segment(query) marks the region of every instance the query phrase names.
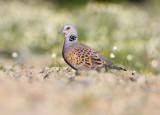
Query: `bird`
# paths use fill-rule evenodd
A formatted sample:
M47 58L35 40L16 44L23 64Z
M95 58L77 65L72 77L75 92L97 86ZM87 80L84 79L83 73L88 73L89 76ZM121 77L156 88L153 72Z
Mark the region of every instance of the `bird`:
M103 68L104 68L106 72L110 69L121 70L125 71L127 70L123 68L113 64L110 60L106 58L98 52L92 48L88 47L90 46L85 45L78 41L78 34L76 29L75 26L74 26L70 24L67 24L63 26L61 31L57 33L59 33L59 34L63 33L65 34L63 47L62 54L64 60L69 66L77 71L77 72L91 70L95 70L99 71Z

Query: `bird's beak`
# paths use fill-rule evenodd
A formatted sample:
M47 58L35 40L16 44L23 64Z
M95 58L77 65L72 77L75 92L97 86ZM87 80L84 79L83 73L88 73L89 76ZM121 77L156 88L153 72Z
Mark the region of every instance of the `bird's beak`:
M63 33L63 30L62 30L57 33L59 34Z

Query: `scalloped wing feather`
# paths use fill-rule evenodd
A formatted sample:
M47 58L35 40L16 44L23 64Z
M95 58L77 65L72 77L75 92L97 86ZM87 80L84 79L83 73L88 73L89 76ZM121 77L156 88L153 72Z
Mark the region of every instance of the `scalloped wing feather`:
M104 62L103 59L100 58L98 52L97 52L94 50L88 47L83 47L77 46L65 52L65 56L63 56L67 59L65 59L69 65L75 69L80 70L87 70L85 69L89 70L94 69L101 67L103 67Z

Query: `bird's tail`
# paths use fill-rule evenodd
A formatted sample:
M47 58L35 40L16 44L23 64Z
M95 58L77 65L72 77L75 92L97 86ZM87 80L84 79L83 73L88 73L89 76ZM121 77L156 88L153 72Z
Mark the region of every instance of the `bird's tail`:
M121 67L114 65L111 63L110 64L106 65L108 64L104 64L104 66L107 72L109 69L113 69L120 70L127 71L127 70Z
M121 67L114 65L113 64L112 69L120 70L127 71L127 70Z
M106 72L110 69L120 70L127 71L127 70L121 67L115 65L114 66L111 62L110 65L104 64L104 66L106 70ZM136 74L134 73L136 72L132 72L132 75Z

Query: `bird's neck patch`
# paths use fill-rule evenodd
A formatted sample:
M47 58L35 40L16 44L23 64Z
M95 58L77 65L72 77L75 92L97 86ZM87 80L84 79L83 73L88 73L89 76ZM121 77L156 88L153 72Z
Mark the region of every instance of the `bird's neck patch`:
M69 36L69 41L71 41L71 42L76 40L77 38L77 36L73 34Z

